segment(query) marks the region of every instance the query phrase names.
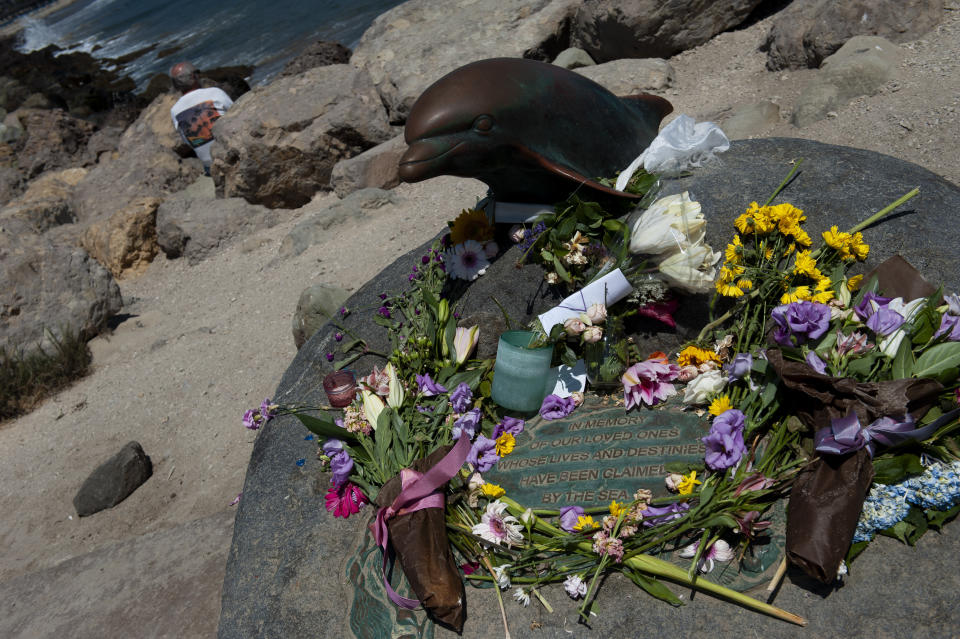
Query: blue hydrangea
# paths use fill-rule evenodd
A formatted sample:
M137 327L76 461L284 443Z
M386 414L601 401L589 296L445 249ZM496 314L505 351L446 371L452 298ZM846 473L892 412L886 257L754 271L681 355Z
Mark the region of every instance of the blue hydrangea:
M874 485L865 501L853 539L853 543L872 540L876 532L890 528L905 518L912 504L924 509L946 510L960 502L960 460L949 464L934 462L928 466L924 473L893 485Z

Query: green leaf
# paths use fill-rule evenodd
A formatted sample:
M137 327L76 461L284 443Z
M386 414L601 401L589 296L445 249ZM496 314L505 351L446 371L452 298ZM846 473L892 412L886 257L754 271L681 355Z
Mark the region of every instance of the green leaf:
M926 511L926 514L928 521L930 527L940 530L943 525L955 517L960 513L960 504L958 504L953 507L944 511L939 511L930 509Z
M661 582L654 578L634 570L625 571L630 579L638 586L654 597L674 606L680 606L685 603L681 600Z
M561 362L566 366L573 367L576 365L578 359L576 354L566 343L562 343L560 357Z
M923 473L923 468L919 456L909 453L903 453L894 455L886 455L875 458L873 462L874 472L874 482L882 484L894 484L906 477Z
M456 333L456 318L451 314L444 329L443 340L446 345L449 356L453 361L456 357L456 351L454 345L454 341Z
M877 360L882 354L878 351L873 351L866 356L851 360L847 366L848 374L859 379L867 379L869 376Z
M490 397L491 393L491 383L488 381L482 381L479 386L479 394L483 397Z
M337 426L332 417L325 413L321 413L320 417L313 416L299 413L294 413L295 415L308 430L321 437L328 438L335 438L350 441L357 441L356 436L345 429Z
M603 223L604 228L613 233L617 234L621 233L625 225L618 220L614 219L606 219Z
M911 343L907 340L902 340L892 363L892 368L891 373L893 379L903 379L911 377L916 364L916 360L912 350Z
M866 540L858 542L851 545L848 551L846 556L845 561L849 564L861 553L866 549L870 542Z
M568 272L562 265L559 260L555 256L554 261L554 266L559 277L569 284L572 280Z
M915 345L920 345L925 344L932 338L935 331L939 328L940 316L935 310L924 306L914 319L911 334L911 343Z
M897 539L906 544L908 543L908 539L913 532L913 525L905 521L901 521L888 529L882 530L879 534Z
M914 377L933 377L950 368L960 366L960 342L948 342L935 345L921 354L916 363L913 373Z
M547 249L542 249L540 254L542 259L546 262L550 262L554 260L554 254Z

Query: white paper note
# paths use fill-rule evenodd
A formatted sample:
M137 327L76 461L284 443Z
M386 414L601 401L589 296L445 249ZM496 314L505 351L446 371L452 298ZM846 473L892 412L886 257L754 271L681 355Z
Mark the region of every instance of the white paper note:
M598 280L586 286L578 292L563 300L560 305L540 315L539 319L546 333L549 334L552 328L570 318L577 317L595 303L602 303L609 306L626 297L632 290L632 286L623 274L620 269L616 269Z

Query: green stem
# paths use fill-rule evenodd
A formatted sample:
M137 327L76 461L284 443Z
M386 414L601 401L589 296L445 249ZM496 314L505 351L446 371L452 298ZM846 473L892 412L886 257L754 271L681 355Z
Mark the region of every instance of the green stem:
M859 223L850 229L848 233L854 233L863 229L878 221L898 207L911 199L919 193L919 188L915 188L904 195L883 209L882 209L867 219Z
M764 204L763 206L768 206L779 193L787 184L796 172L804 159L800 159L796 160L792 169L781 183L775 190Z

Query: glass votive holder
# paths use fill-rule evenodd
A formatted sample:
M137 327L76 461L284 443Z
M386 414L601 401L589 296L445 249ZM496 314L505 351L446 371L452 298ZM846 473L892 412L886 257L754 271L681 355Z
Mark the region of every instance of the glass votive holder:
M537 348L527 348L535 335L530 331L514 330L501 335L498 345L491 391L491 397L495 403L510 410L529 413L539 409L546 394L546 386L554 347L550 345Z
M338 408L342 408L347 406L354 400L356 393L356 381L354 373L350 371L342 370L329 373L323 380L323 387L331 406Z

